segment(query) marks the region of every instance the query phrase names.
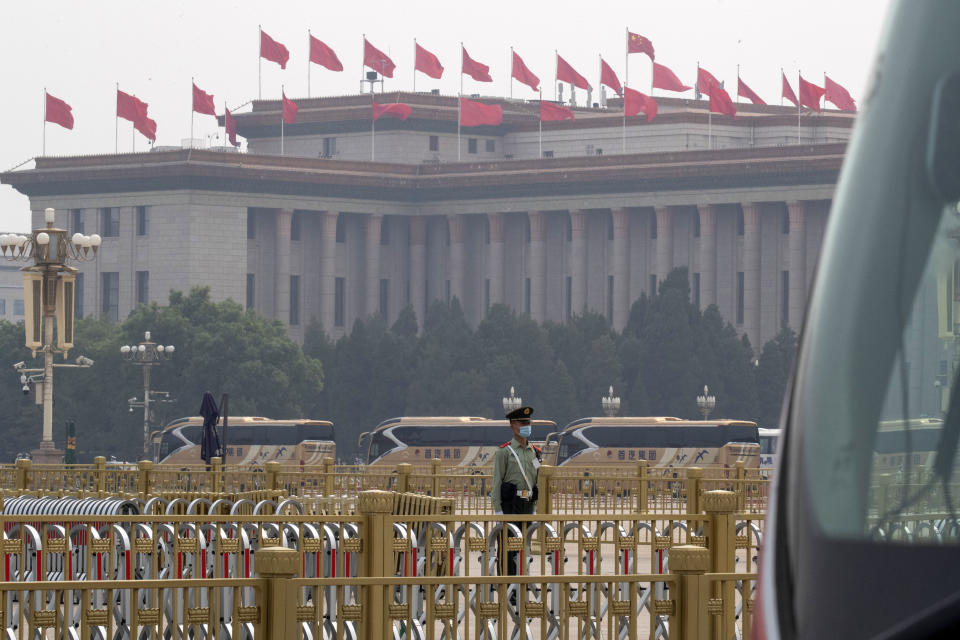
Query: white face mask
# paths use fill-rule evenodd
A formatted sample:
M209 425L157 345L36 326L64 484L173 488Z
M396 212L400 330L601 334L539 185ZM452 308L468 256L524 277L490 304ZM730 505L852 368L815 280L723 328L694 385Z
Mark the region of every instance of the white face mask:
M525 425L518 428L518 435L524 438L528 438L532 433L532 429L531 425Z

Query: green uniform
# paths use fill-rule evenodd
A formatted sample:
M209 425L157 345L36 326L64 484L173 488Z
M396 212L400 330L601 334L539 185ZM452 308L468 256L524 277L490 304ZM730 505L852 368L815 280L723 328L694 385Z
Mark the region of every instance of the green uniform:
M495 453L493 471L493 485L491 494L494 510L506 513L536 513L536 503L532 498L522 499L527 503L513 501L517 505L527 508L513 510L513 505L503 504L501 496L501 488L504 483L513 484L518 492L528 490L528 486L523 474L524 472L530 484L529 489L536 488L538 480L539 460L538 451L529 443L524 447L515 438L500 447ZM517 464L517 457L523 466L522 473ZM511 453L511 449L516 453L516 457Z

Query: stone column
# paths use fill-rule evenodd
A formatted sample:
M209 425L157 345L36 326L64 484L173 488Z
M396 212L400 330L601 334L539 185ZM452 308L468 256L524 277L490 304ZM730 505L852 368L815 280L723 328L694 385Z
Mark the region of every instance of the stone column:
M788 324L794 331L799 332L802 324L805 305L806 279L805 241L806 237L805 211L806 206L804 201L793 201L787 203L789 219L789 303Z
M583 314L587 300L586 293L587 269L587 213L582 210L574 210L569 212L571 229L571 314L576 315Z
M760 318L761 304L760 300L761 284L761 209L759 204L753 203L743 203L742 208L744 224L743 259L744 281L744 315L743 329L748 335L755 350L759 353L760 341Z
M409 221L409 238L410 248L409 265L410 303L417 317L420 326L422 328L425 314L426 296L426 219L421 216L410 216Z
M490 288L489 301L491 306L495 304L504 303L504 215L500 212L487 214L490 236L490 242L488 250L488 261L487 270L490 281Z
M366 217L366 233L365 254L366 302L365 311L368 316L378 313L379 309L380 257L380 243L382 215L378 214L371 214Z
M274 317L282 322L284 326L288 326L290 307L290 291L291 233L292 211L287 209L276 210L275 219L275 259L274 308Z
M716 272L716 257L717 253L716 240L716 209L714 205L698 205L698 212L700 220L700 249L699 253L700 271L700 303L701 309L706 309L709 305L717 303Z
M335 265L337 213L327 212L320 212L319 265L319 318L328 334L333 331L335 318Z
M630 308L629 291L629 257L628 250L629 228L629 211L625 208L619 208L611 210L613 229L613 252L611 270L614 278L613 285L613 310L612 325L615 330L622 331L627 322Z
M531 236L528 271L531 283L530 289L531 309L531 318L538 322L543 322L545 318L546 302L546 214L539 211L528 212Z
M672 267L672 245L673 241L672 224L672 213L669 207L655 207L657 230L656 264L657 272L656 274L658 283L666 278Z
M450 288L451 298L457 297L465 314L467 306L464 295L464 270L465 266L464 261L464 240L466 221L465 215L448 215L447 219L450 237L448 264L448 277L450 281Z

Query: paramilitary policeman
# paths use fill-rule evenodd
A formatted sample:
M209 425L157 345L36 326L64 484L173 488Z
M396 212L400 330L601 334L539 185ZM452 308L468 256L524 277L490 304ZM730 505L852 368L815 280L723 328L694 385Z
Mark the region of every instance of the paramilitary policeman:
M513 434L513 439L501 445L494 456L492 498L495 514L532 514L536 512L538 473L542 458L540 449L531 445L528 440L531 434L531 420L534 410L530 407L521 407L507 414ZM507 557L507 575L517 575L516 558L517 552L510 552ZM523 531L525 523L515 523Z

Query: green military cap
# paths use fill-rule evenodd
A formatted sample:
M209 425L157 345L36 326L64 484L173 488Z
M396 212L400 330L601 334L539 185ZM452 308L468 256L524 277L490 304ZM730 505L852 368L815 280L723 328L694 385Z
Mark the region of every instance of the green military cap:
M506 419L511 420L531 420L532 416L534 412L533 408L528 406L529 407L521 407L506 414Z

